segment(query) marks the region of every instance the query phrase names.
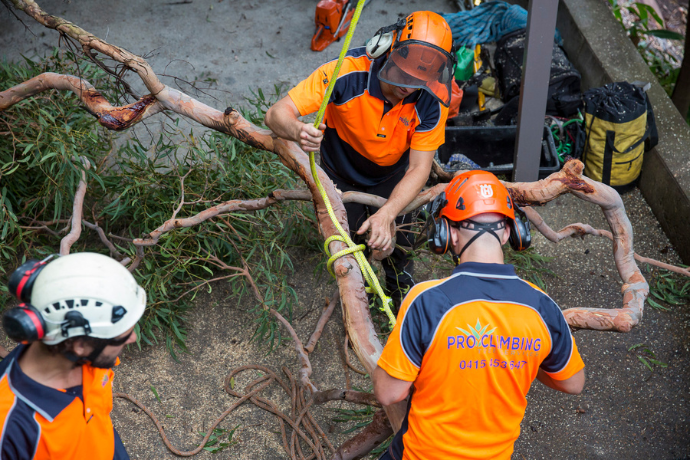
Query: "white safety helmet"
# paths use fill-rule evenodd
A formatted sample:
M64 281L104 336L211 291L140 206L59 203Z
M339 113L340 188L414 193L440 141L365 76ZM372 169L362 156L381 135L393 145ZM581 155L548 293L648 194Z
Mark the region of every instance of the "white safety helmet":
M42 341L48 345L53 345L75 336L86 336L105 339L111 339L119 336L134 326L143 314L146 304L146 293L137 283L131 273L117 261L107 256L94 253L77 253L60 257L44 265L35 279L31 291L31 304L45 321L45 331Z

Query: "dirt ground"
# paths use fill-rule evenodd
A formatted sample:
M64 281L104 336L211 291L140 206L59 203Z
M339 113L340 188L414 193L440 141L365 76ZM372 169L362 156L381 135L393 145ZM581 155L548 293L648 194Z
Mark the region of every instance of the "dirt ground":
M577 330L575 337L586 364L587 383L581 396L566 396L534 383L514 459L608 458L613 459L690 459L690 373L690 304L663 312L647 307L641 324L627 334ZM138 54L151 54L149 61L160 74L216 80L214 99L201 97L216 108L240 104L253 87L271 88L274 83L295 84L314 67L337 54L337 44L320 54L309 51L308 44L313 31L314 0L260 2L256 0L194 0L190 2L117 0L110 1L54 0L39 2L48 12L63 16L95 34ZM192 450L215 418L236 400L223 391L223 379L232 369L247 364L260 364L279 372L282 365L295 372L299 366L290 341L269 354L266 345L252 340L255 318L246 305L227 297L224 285L216 285L212 294L200 298L188 321L188 353L180 355L176 363L163 345L127 350L116 372L115 389L135 396L156 413L175 446ZM562 307L621 307L620 282L612 257L611 243L602 239L568 240L555 245L536 234L533 244L541 254L554 258L548 265L559 277L547 276L548 292ZM220 425L229 430L239 425L234 438L240 443L217 454L202 452L196 458L241 459L285 459L276 418L246 403ZM295 330L304 341L310 336L327 296L334 290L324 275L317 281L312 270L318 260L313 254L295 252L296 270L290 280L300 299L294 314ZM147 416L125 401L116 400L112 419L133 459L173 459ZM680 262L640 193L635 190L623 197L635 233L635 250L642 255L673 263ZM57 34L27 22L28 31L4 9L0 8L0 55L11 60L43 53L58 43ZM343 342L343 325L337 309L312 357L313 381L320 389L345 387L345 376L335 345ZM444 0L416 1L373 0L364 13L353 42L361 43L383 25L412 10L426 8L438 11L455 11L454 5ZM540 209L545 220L555 229L576 221L607 228L600 209L567 195ZM334 408L350 406L333 402L313 412L335 446L352 435L341 433L351 425L334 423ZM643 342L667 367L649 371L628 348ZM287 410L288 399L274 389L264 394ZM369 390L369 381L351 372L354 385ZM242 388L257 373L238 376L235 388ZM418 280L430 277L430 269L419 263Z

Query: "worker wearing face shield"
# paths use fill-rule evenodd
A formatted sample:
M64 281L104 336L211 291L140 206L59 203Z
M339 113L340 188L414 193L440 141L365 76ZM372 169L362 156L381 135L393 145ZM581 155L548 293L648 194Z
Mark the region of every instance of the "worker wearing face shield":
M405 294L414 284L412 262L403 248L412 245L413 237L407 231L411 222L411 214L399 215L418 194L428 178L435 152L445 142L445 125L450 101L453 70L452 33L446 21L435 12L421 11L410 14L393 25L381 28L366 46L349 50L344 60L327 107L323 124L318 129L299 118L318 111L336 65L336 60L324 64L290 91L287 96L270 108L266 115L266 125L281 137L296 141L307 152L320 152L321 166L341 192L355 191L378 195L388 200L381 208L354 203L345 203L349 225L356 243L366 238L369 248L387 251L394 247L392 254L382 262L386 277L386 287L398 306Z

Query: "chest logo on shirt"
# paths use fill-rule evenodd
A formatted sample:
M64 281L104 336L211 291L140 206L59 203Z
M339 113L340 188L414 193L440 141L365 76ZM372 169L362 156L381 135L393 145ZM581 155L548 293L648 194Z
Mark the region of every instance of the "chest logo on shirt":
M493 190L491 185L489 184L482 184L478 187L480 187L480 195L484 198L491 198L493 195Z
M104 374L103 376L102 383L102 387L105 387L109 380L109 378L107 374Z
M541 338L536 338L513 336L506 336L500 333L496 333L497 327L490 328L490 324L482 325L478 318L474 327L468 324L466 329L459 327L454 327L463 334L447 336L447 350L472 350L481 353L492 353L499 352L508 354L537 355L541 347Z
M402 123L407 127L409 127L410 123L410 120L408 118L404 117L400 117L399 120Z

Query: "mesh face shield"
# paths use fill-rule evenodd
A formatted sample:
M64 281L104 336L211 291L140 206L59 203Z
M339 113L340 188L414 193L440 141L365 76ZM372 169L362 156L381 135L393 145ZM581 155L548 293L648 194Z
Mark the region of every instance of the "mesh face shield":
M451 87L453 72L453 59L451 54L440 48L426 42L411 40L406 40L395 47L379 72L379 79L391 85L426 90L448 108L451 97Z

